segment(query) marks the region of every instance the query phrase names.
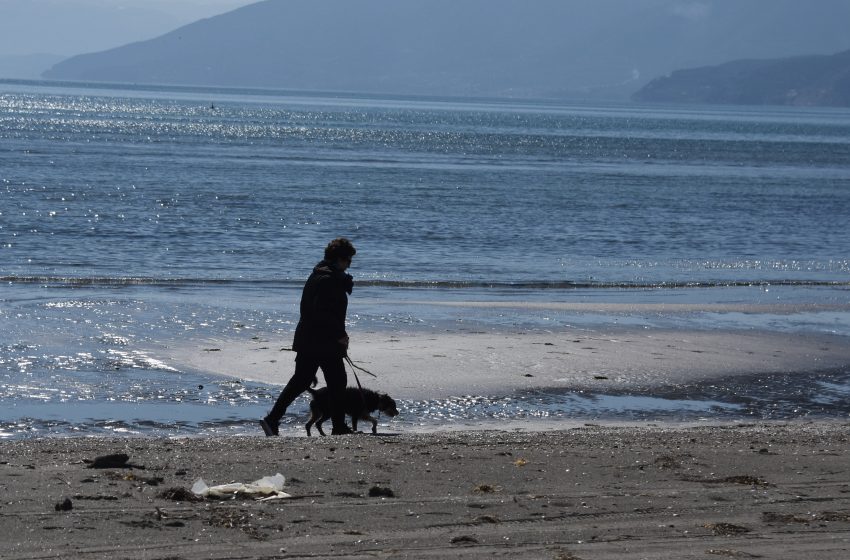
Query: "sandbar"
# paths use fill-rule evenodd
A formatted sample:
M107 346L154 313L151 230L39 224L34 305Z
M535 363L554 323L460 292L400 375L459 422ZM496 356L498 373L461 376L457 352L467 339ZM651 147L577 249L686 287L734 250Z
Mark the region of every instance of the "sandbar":
M605 330L572 329L469 332L354 332L349 353L354 363L377 377L359 372L361 383L403 399L426 399L470 395L505 395L517 390L548 389L615 391L642 390L736 376L744 378L767 374L803 374L850 368L850 339L839 335L748 330L677 330L625 328ZM171 367L277 385L284 385L294 370L294 353L290 351L291 338L254 336L248 333L242 338L196 340L157 351Z

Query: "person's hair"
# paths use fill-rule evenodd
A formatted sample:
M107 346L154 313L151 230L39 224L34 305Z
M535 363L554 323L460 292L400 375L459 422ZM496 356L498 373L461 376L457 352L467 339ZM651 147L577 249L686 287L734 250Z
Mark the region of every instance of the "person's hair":
M341 258L345 259L353 257L356 253L356 250L352 243L346 238L337 238L330 242L326 248L324 254L325 260L332 261Z

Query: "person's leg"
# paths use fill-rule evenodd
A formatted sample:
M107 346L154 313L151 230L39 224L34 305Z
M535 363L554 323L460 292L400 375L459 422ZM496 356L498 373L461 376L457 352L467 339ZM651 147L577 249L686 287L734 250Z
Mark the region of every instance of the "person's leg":
M267 435L277 435L277 428L281 419L292 402L309 387L316 375L320 362L312 356L297 354L295 361L296 365L294 373L280 394L271 411L260 423Z
M347 376L342 356L336 356L322 360L321 366L329 393L331 407L332 433L343 434L352 432L345 422L345 411L344 404L345 392L347 384Z

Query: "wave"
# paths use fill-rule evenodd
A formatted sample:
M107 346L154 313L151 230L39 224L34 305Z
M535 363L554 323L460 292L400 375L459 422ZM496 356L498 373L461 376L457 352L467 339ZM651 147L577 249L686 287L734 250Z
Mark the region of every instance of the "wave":
M300 288L303 284L303 280L260 280L196 278L118 277L72 277L29 275L0 276L0 283L13 284L28 284L56 288L119 288L142 287L179 289L180 288L226 287L285 288Z
M740 287L768 286L831 287L850 286L850 282L784 280L772 281L668 281L585 281L587 282L541 280L537 281L504 281L500 282L482 281L422 281L365 280L354 282L358 286L382 287L406 289L458 289L471 288L475 289L541 290L609 289L662 289Z
M80 286L181 286L206 285L225 285L243 282L226 279L173 278L137 277L77 277L34 275L9 275L0 277L0 282L12 284L41 284L51 286L65 286L69 287Z
M476 280L409 280L364 279L355 281L355 286L362 287L420 290L433 289L451 289L506 290L529 291L597 289L639 290L660 289L790 286L795 287L850 287L850 281L789 280L647 281L585 281L549 280L494 281ZM101 276L82 277L39 275L0 275L0 282L10 284L36 284L55 287L122 287L139 286L162 287L199 287L208 286L281 287L300 288L305 280L277 279L236 279L202 278L112 277Z

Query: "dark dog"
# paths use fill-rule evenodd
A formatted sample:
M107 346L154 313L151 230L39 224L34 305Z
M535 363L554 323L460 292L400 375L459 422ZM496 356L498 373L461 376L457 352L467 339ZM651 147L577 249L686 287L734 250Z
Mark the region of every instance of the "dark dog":
M398 412L395 401L387 395L367 389L348 387L344 392L344 412L352 418L352 427L356 432L358 419L371 421L373 434L377 433L377 420L369 414L377 410L391 417L397 416ZM321 426L323 422L331 417L329 393L327 387L316 390L309 388L307 389L314 398L310 403L311 416L306 425L307 435L311 436L311 427L315 424L320 434L324 436L325 434Z

